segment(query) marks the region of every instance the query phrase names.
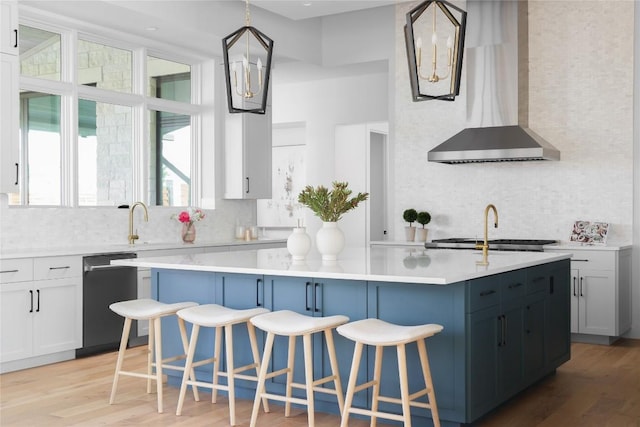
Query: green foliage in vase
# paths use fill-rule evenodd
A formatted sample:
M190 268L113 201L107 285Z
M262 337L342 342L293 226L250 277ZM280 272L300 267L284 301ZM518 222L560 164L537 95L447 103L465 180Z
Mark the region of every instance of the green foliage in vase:
M367 200L369 193L359 193L354 197L350 197L352 192L348 187L348 182L332 182L333 188L330 190L323 186L318 186L315 188L307 185L298 197L298 202L308 207L324 222L336 222L341 218L343 214L358 206L359 203Z
M416 210L411 208L412 209L406 209L403 213L403 219L407 222L408 222L410 227L412 227L412 223L416 221L418 214Z
M417 219L416 217L417 222L421 224L424 229L425 225L429 223L431 221L431 217L430 213L425 211L422 211L417 213Z

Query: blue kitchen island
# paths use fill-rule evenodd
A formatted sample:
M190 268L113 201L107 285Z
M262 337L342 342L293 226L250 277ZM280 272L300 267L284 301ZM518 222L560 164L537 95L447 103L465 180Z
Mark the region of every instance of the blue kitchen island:
M113 261L117 264L152 268L152 296L163 302L194 301L202 304L213 303L239 309L261 306L273 310L288 309L312 316L347 315L350 319L377 318L403 325L437 323L444 326L444 331L426 341L442 425L461 425L472 423L524 389L553 372L570 358L570 254L531 252L494 252L489 254L488 265L481 265L482 255L479 251L388 247L346 249L335 263L324 265L319 256L311 255L303 262L293 262L286 249L267 249ZM395 350L384 353L382 394L400 396ZM347 384L354 343L336 334L336 347L343 384ZM163 338L165 356L182 352L176 320L163 319ZM314 346L315 377L321 376L331 368L320 336L316 336ZM239 327L234 333L234 350L239 364L251 363L245 331ZM410 392L422 388L417 350L408 347ZM202 330L195 358L210 357L213 351L213 330ZM286 365L286 341L277 341L274 348L273 369L280 369ZM316 410L338 413L335 398L321 394L317 398ZM415 425L432 426L429 410L412 408ZM236 388L239 397L253 400L254 382L243 382ZM359 372L362 381L373 369L373 354L368 355ZM277 377L266 386L272 390L282 393L284 377ZM303 381L302 354L297 354L296 381ZM369 406L366 389L356 396L356 405ZM210 380L211 370L204 367L197 375ZM169 384L179 385L181 376L169 376ZM399 410L395 405L386 404L388 409Z

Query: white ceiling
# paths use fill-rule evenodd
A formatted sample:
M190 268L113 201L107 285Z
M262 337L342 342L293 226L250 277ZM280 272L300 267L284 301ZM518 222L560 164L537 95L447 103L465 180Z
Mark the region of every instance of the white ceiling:
M299 20L337 14L390 5L407 0L329 0L250 0L250 7L256 6L271 12L293 20Z

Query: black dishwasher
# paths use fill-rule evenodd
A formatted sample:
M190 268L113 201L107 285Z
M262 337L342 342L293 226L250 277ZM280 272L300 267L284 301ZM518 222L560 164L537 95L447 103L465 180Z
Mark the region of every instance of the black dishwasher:
M81 357L117 349L121 338L124 319L110 310L109 305L115 302L137 298L137 268L133 267L110 265L111 260L135 258L136 253L112 253L83 257L83 347L76 350L76 357ZM130 338L135 337L138 326L134 320L131 330Z

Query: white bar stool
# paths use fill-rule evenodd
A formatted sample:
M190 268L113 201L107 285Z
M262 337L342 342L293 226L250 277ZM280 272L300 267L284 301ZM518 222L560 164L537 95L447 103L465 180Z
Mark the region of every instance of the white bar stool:
M118 354L110 401L110 405L114 403L118 382L120 375L147 378L147 393L151 393L151 380L156 380L158 407L158 412L163 413L163 396L162 391L163 369L183 370L184 366L172 365L168 363L186 358L188 344L184 320L177 318L185 354L162 359L161 319L168 316L175 315L178 310L198 305L194 302L184 302L168 304L151 299L138 299L114 303L109 306L111 310L125 318L124 326ZM146 373L122 370L132 320L149 320L148 356L147 369ZM197 400L197 390L194 389L194 396ZM155 375L152 371L154 366L156 370ZM194 375L193 370L190 375Z
M341 427L348 426L349 413L371 416L371 426L375 426L377 417L400 421L404 421L404 427L411 427L410 406L431 409L434 427L439 427L440 423L425 343L425 339L442 331L443 327L437 324L430 324L414 326L402 326L393 324L377 319L364 319L337 327L337 333L355 342L355 346L352 365L347 389L345 406L342 415ZM384 346L396 346L397 352L401 399L379 395L383 350ZM409 395L405 345L416 341L418 349L425 384L425 388ZM373 380L356 386L356 381L364 345L375 346L375 360ZM352 408L354 394L369 387L373 387L371 410L356 408ZM402 415L378 411L378 401L393 403L402 405ZM420 402L415 400L425 395L428 395L428 403Z
M282 310L254 317L249 321L256 327L267 332L267 337L255 397L250 426L255 427L259 410L260 400L265 398L285 402L285 417L289 417L291 403L307 405L308 423L310 427L314 427L314 391L336 395L341 413L344 406L344 400L332 332L337 326L345 324L350 319L342 315L337 315L325 317L311 317L287 310ZM313 364L311 335L317 332L324 332L331 368L333 374L317 380L313 380ZM288 344L288 356L287 367L280 370L267 373L276 335L289 337ZM302 336L303 340L305 372L305 384L293 383L293 377L296 337ZM267 393L265 389L265 380L287 373L285 396ZM291 397L293 387L306 390L306 399ZM334 381L334 389L318 387L330 381Z
M241 379L257 381L260 363L257 340L254 326L248 321L251 317L269 312L264 308L257 308L241 310L237 310L214 304L206 304L177 311L177 316L185 321L193 324L187 355L186 363L180 391L176 415L181 415L183 405L187 387L190 384L194 390L198 386L212 389L212 403L216 403L218 390L224 390L228 391L230 425L236 425L235 402L235 379ZM233 341L233 326L242 323L247 325L254 363L239 367L234 367ZM214 357L194 362L194 358L200 327L210 327L215 329ZM212 383L198 381L194 378L190 379L187 373L194 368L209 363L213 363L213 376ZM225 337L226 371L220 371L220 354L223 328ZM218 376L227 376L227 385L219 384ZM255 368L255 376L240 373ZM268 402L264 399L264 408L268 413Z

